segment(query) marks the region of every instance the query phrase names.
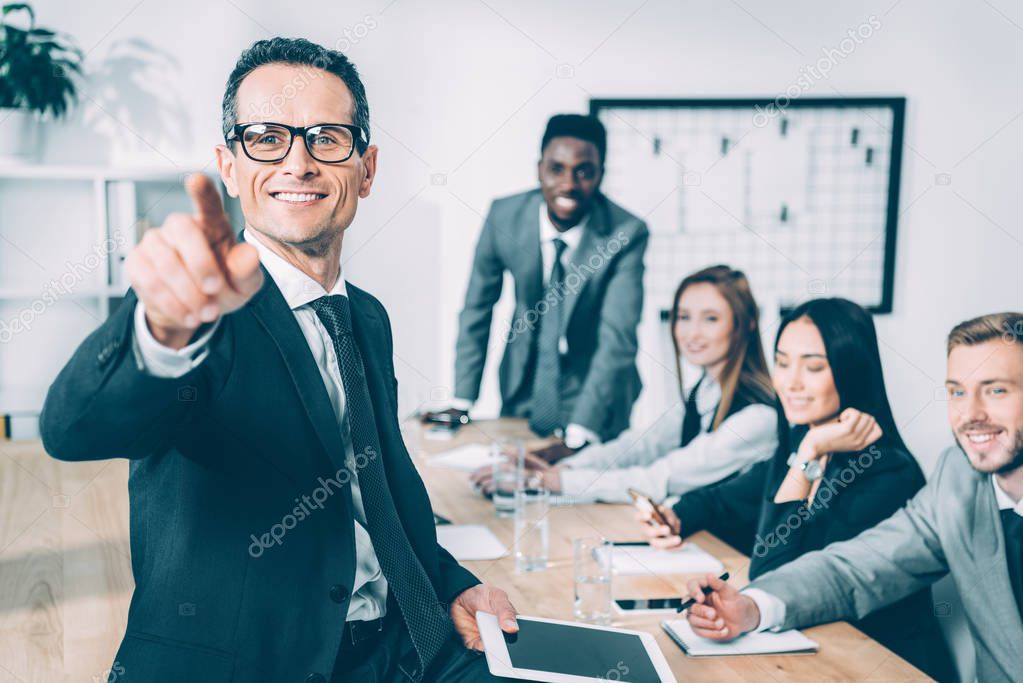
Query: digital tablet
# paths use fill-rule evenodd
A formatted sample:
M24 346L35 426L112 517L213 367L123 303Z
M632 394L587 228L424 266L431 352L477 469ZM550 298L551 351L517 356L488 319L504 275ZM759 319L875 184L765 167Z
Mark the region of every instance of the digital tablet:
M554 683L584 683L613 680L635 683L675 683L675 679L653 635L644 632L533 617L518 616L519 633L507 634L501 631L496 615L477 611L477 619L490 672L496 676Z

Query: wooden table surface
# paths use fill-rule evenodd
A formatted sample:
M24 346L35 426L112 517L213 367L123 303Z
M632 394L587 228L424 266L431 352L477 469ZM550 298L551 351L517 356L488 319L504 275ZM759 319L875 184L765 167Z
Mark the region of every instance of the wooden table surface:
M127 460L62 463L46 456L39 442L0 442L0 683L104 682L126 625L128 603L133 589L128 538ZM833 624L805 631L823 646L818 655L745 658L689 659L660 631L657 618L628 617L615 624L654 632L679 681L916 681L928 679L901 659L847 624ZM555 508L550 512L551 568L541 573L515 574L512 559L465 563L485 581L505 588L523 614L572 619L571 538L598 534L616 540L638 539L628 506L587 505ZM406 439L429 489L437 512L456 522L486 523L510 549L512 545L512 520L494 518L492 504L472 492L464 473L431 467L425 462L427 454L473 441L486 443L501 437L527 434L526 426L512 420L471 424L452 442L424 441L417 423L405 423ZM626 587L616 580L615 589L621 597L680 593L686 577L648 577ZM709 535L699 534L693 539L725 564L738 584L744 583L749 560Z
M804 629L804 633L821 644L819 653L811 655L699 658L688 658L660 628L661 616L615 615L613 625L653 633L678 680L713 681L929 681L922 672L845 622ZM616 541L643 540L629 505L589 504L553 506L549 513L549 568L543 572L516 573L512 555L498 560L462 562L482 580L506 590L519 612L526 615L573 620L572 538L598 535ZM530 438L524 421L504 419L474 423L462 429L452 441L436 441L423 438L423 429L413 421L402 425L406 441L429 491L435 512L457 523L484 523L512 551L514 543L513 520L495 517L492 502L473 492L466 472L429 465L430 455L467 443L485 443L508 438ZM613 594L618 598L655 597L685 594L686 575L614 577ZM740 586L747 584L748 558L704 531L689 538L721 561L731 575L730 582Z

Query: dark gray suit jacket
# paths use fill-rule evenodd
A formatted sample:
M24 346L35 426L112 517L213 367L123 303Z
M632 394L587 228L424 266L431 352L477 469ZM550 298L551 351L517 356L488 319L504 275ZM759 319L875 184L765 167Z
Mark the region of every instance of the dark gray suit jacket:
M780 598L786 605L784 629L847 619L857 619L925 587L950 571L964 606L977 655L977 678L984 683L1023 682L1023 626L1009 579L1001 519L989 476L975 471L958 447L946 449L929 483L902 509L884 522L854 538L808 554L761 577L749 585Z
M628 426L632 405L642 389L635 361L637 349L636 329L642 312L644 256L649 234L645 223L601 195L596 198L581 239L565 272L565 296L555 303L561 307L563 350L561 361L562 403L565 408L564 421L588 428L606 440L617 435ZM542 193L537 189L493 201L481 233L461 315L456 351L455 396L477 400L488 346L493 306L500 297L505 270L513 275L516 304L499 373L503 415L521 415L529 405L534 342L541 314L545 312L542 264L538 224Z
M264 269L265 285L243 308L223 318L203 363L179 378L157 378L139 369L131 349L136 298L132 291L114 314L82 343L49 390L40 420L46 452L61 460L131 459L129 483L131 560L135 583L125 636L116 656L119 683L303 681L316 672L329 680L342 636L355 573L354 517L337 418L303 333L274 281ZM397 401L390 326L385 309L373 296L348 283L355 339L362 353L386 474L403 526L441 601L447 602L479 581L438 545L428 494L404 446L396 415ZM414 650L399 654L414 662Z

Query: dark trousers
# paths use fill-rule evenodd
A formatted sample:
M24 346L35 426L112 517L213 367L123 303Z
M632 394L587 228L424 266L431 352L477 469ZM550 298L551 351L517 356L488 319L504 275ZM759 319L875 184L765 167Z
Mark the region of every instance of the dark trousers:
M380 631L353 644L350 629L346 627L331 683L408 683L417 680L418 672L414 669L418 664L411 641L397 606L389 600L388 610ZM456 635L439 654L421 679L425 683L486 683L512 680L490 675L484 654L466 649Z

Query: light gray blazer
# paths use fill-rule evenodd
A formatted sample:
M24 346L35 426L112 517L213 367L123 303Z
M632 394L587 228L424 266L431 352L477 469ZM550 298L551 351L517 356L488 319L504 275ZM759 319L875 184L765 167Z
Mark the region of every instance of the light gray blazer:
M1023 681L1023 626L1010 583L1000 514L989 475L976 472L958 447L945 450L929 483L902 509L879 525L848 541L832 544L823 550L813 552L761 577L750 585L782 599L786 606L783 629L841 620L856 619L930 584L950 571L962 600L975 647L977 679L985 683Z
M627 428L632 406L642 387L635 361L638 346L636 333L643 303L643 258L649 234L645 223L601 195L596 198L579 243L565 270L563 298L556 303L561 307L561 395L565 424L576 423L608 440ZM477 400L489 341L493 307L500 297L505 270L513 275L516 303L499 372L502 415L523 416L531 397L521 390L527 377L534 334L538 331L538 315L548 309L538 305L544 296L539 224L539 212L543 198L539 189L494 200L480 235L463 309L460 315L455 368L455 397Z

